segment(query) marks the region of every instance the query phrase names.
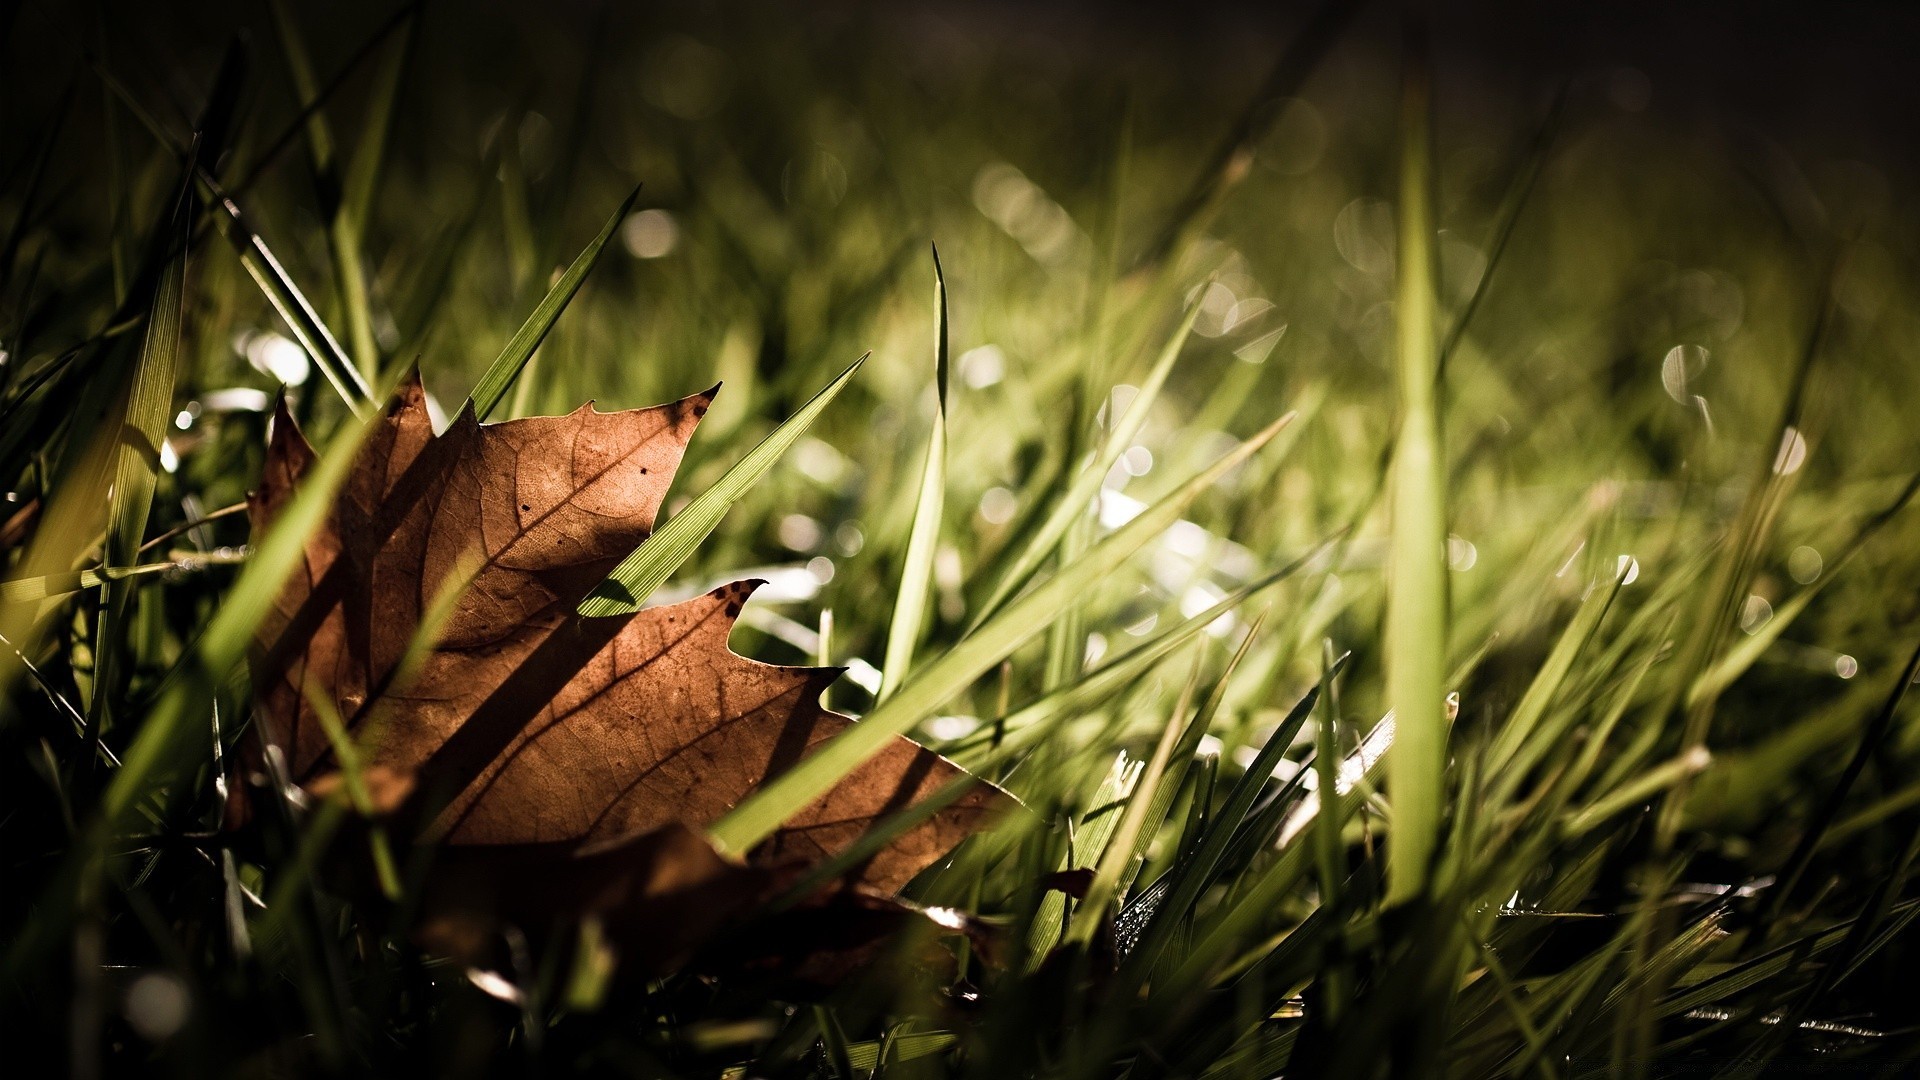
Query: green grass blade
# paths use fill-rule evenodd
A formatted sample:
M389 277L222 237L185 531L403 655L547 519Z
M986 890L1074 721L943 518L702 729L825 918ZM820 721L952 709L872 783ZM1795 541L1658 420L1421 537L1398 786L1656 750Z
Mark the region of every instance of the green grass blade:
M638 198L640 188L632 190L605 223L601 231L576 258L515 334L475 387L467 402L483 422L498 405L580 288L602 254L608 242Z
M1385 641L1387 702L1398 718L1398 735L1388 757L1388 789L1394 810L1389 839L1389 904L1400 904L1424 893L1439 833L1444 797L1447 726L1443 714L1447 624L1445 466L1438 411L1432 203L1430 77L1424 55L1410 45L1402 96L1396 320L1400 425L1391 468L1391 525Z
M39 921L31 932L14 939L5 964L10 978L16 978L54 946L76 913L74 899L102 866L101 857L112 839L130 829L137 810L187 756L221 681L244 657L255 629L279 595L285 580L304 563L306 539L332 508L335 495L371 425L354 425L338 435L302 479L301 487L226 594L211 622L158 692L123 759L104 792L96 814L76 838L66 863L45 896L45 911L61 913Z
M1178 358L1200 312L1205 289L1190 303L1179 326L1166 342L1132 401L1112 426L1097 456L1075 479L1010 568L998 580L994 590L973 621L976 627L997 612L1017 589L1025 583L1066 535L1069 528L1085 515L1109 471L1130 446L1144 424L1152 406Z
M1080 870L1094 867L1109 849L1122 816L1122 808L1137 789L1143 766L1123 752L1118 754L1111 768L1093 794L1072 835L1071 847L1058 865L1061 870ZM1059 890L1049 890L1042 898L1028 929L1027 942L1027 971L1038 970L1060 941L1066 921L1067 897ZM1175 720L1185 707L1185 699L1175 713Z
M1069 943L1085 945L1094 939L1119 891L1123 874L1130 868L1139 839L1151 824L1149 818L1177 748L1191 725L1204 719L1187 717L1196 692L1204 659L1204 651L1196 651L1193 669L1149 757L1125 796L1125 807L1097 859L1094 877L1068 928L1066 938Z
M747 798L711 829L712 838L723 851L746 852L881 748L892 737L903 734L1074 605L1092 585L1116 569L1144 545L1174 523L1195 499L1278 434L1294 418L1289 413L1236 448L1022 597L924 669L860 723L821 746L792 769Z
M260 236L246 223L238 206L204 170L199 179L218 209L221 228L234 247L244 268L289 328L295 338L357 417L364 419L378 411L369 384L312 305L295 284Z
M1237 831L1248 818L1258 798L1319 700L1321 685L1310 688L1281 721L1232 788L1195 853L1177 872L1170 891L1159 905L1150 924L1126 962L1135 982L1141 981L1172 939L1172 932L1212 883ZM1326 674L1330 678L1344 667L1349 655L1343 654L1331 664Z
M935 363L937 406L885 648L879 701L891 696L911 668L916 646L924 625L932 588L933 566L944 512L947 446L947 405L949 389L949 327L946 289L938 254L934 247Z
M1092 709L1177 650L1188 641L1247 600L1317 561L1334 546L1330 539L1285 566L1224 596L1220 601L1118 655L1109 657L1098 667L1013 712L994 727L941 747L942 752L952 755L968 752L997 738L1000 749L1022 749L1049 728L1048 721L1063 714L1084 712Z
M178 254L168 259L156 284L144 340L130 377L110 488L104 562L110 566L126 566L137 557L148 522L156 486L161 447L167 436L179 360L185 300L184 283L192 219L189 191L181 187L169 230L179 246ZM95 648L96 668L89 723L92 732L100 732L118 693L131 589L112 587L112 577L103 577L104 591L97 624Z
M1503 775L1509 763L1519 756L1589 643L1616 597L1625 573L1622 569L1607 583L1592 589L1537 672L1487 752L1485 768L1489 775ZM1529 755L1519 771L1531 765L1533 756Z
M592 618L637 612L646 599L680 567L717 526L730 507L768 472L850 381L867 359L864 354L733 466L714 485L705 490L625 558L579 605L579 614Z

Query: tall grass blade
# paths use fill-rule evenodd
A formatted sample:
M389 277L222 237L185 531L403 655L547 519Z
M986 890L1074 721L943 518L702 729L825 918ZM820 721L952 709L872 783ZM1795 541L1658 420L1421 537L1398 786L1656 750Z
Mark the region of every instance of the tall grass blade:
M104 561L109 567L130 565L138 555L152 506L163 445L167 435L179 358L185 306L184 281L192 219L190 193L183 187L173 209L170 233L180 247L177 255L168 259L155 288L144 340L131 374L110 489ZM111 706L120 691L122 651L132 589L115 587L109 577L105 584L96 633L96 675L89 722L90 738L96 739L111 715Z
M887 637L878 699L883 701L893 693L910 670L932 591L933 566L944 512L947 447L947 419L949 384L949 332L947 292L936 246L932 251L934 274L936 411L928 446L899 584Z
M1397 281L1395 311L1400 424L1391 466L1390 541L1385 639L1387 702L1398 718L1398 734L1387 761L1388 791L1394 808L1389 838L1388 904L1402 904L1424 893L1440 830L1448 729L1442 714L1447 637L1445 469L1437 402L1430 79L1424 32L1410 32L1402 86Z

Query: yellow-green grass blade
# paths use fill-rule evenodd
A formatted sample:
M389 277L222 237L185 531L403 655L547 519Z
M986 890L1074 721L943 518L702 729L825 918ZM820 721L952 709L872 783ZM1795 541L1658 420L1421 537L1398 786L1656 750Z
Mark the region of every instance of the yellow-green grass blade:
M1387 702L1398 718L1398 733L1387 761L1388 791L1394 808L1388 840L1388 904L1401 904L1424 894L1441 824L1448 728L1443 713L1447 626L1445 467L1439 426L1432 205L1430 77L1425 56L1410 45L1402 93L1396 329L1400 424L1391 467L1390 537L1385 637Z
M397 31L397 39L388 47L386 55L374 72L368 105L360 137L349 157L343 183L340 216L352 226L355 241L362 240L378 187L402 80L413 41L413 20L410 14Z
M515 334L472 391L468 401L478 419L484 421L499 404L576 294L601 256L608 242L638 198L640 189L636 187L628 194L597 235L566 270Z
M357 418L365 418L377 409L368 383L261 237L248 225L234 196L204 166L194 171L203 200L213 209L215 222L234 247L242 265L289 328L298 343L327 378ZM106 69L95 62L92 69L108 89L163 147L184 156L187 149Z
M182 186L169 231L176 239L180 250L166 261L155 287L144 340L129 381L110 487L104 561L108 566L127 566L137 557L151 511L163 441L167 435L179 358L185 306L184 282L192 218L189 192ZM109 714L109 705L119 692L121 650L132 589L112 588L112 577L101 578L105 587L96 628L94 693L90 706L90 731L97 735Z
M362 374L371 377L378 368L377 346L374 340L365 269L361 260L359 227L346 211L334 137L321 100L321 92L306 41L285 0L272 0L269 7L287 67L302 109L309 160L327 222L328 244L338 303L330 313L345 320L351 359ZM370 127L363 136L362 149L367 138L385 140L381 116L380 87L376 87L371 107Z
M365 231L383 162L394 107L410 39L410 22L376 72L360 137L349 157L338 204L329 227L330 248L334 259L351 354L361 371L371 377L380 370L382 357L374 326L371 292L364 254Z
M1069 528L1083 517L1107 475L1138 434L1180 354L1201 309L1202 289L1187 309L1178 327L1167 341L1129 405L1113 424L1096 458L1081 471L1010 568L999 579L992 594L973 620L976 627L997 612L1017 589L1025 583L1066 535Z
M1506 721L1486 755L1485 768L1488 775L1508 777L1508 764L1522 754L1535 730L1572 672L1575 664L1593 638L1618 593L1626 572L1623 567L1608 583L1594 587L1587 595ZM1524 772L1538 756L1530 753L1512 773ZM1495 783L1517 782L1517 777Z
M723 851L746 852L898 735L903 734L1076 604L1095 583L1113 572L1143 546L1173 524L1196 498L1277 435L1293 418L1289 413L1239 446L1017 600L925 668L860 723L820 747L792 769L748 797L712 828L712 838Z
M579 605L578 613L587 617L602 617L632 613L684 563L717 526L730 507L765 475L850 381L868 357L861 356L716 481L627 556Z
M947 411L949 387L949 331L947 293L938 254L934 247L935 373L937 404L885 649L878 700L891 696L909 672L926 616L932 587L933 567L944 512L947 446Z

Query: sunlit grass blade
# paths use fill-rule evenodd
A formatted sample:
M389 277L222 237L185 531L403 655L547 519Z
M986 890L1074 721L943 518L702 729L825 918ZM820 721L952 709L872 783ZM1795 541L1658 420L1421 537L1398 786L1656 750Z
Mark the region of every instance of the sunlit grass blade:
M1316 684L1290 709L1234 784L1195 853L1176 870L1170 893L1161 901L1144 935L1126 960L1136 982L1143 979L1171 939L1173 927L1187 916L1196 902L1211 885L1237 831L1247 821L1257 801L1319 700L1321 687ZM1328 674L1338 673L1347 660L1345 654L1333 662Z
M896 690L912 666L915 649L924 624L933 583L933 567L944 511L946 480L948 395L949 391L949 330L946 288L936 246L932 251L935 277L934 306L936 410L887 637L878 698L883 701Z
M1757 932L1761 934L1792 899L1823 838L1836 821L1848 795L1873 758L1880 753L1893 728L1899 706L1920 671L1920 647L1915 647L1879 710L1875 713L1862 733L1852 755L1832 788L1828 791L1782 867L1762 909Z
M1308 567L1317 565L1337 542L1330 539L1279 569L1228 594L1212 606L1158 633L1123 653L1111 656L1070 684L1055 689L1004 717L995 728L941 747L944 753L961 755L992 739L1005 748L1029 746L1050 719L1062 714L1087 711L1172 654L1184 644L1254 596Z
M473 389L468 401L478 419L484 421L499 404L576 294L601 256L608 242L638 198L640 189L636 187L628 194L597 235L577 257L536 307Z
M1072 846L1058 866L1062 870L1084 870L1094 867L1110 848L1124 808L1135 791L1144 766L1123 752L1116 756L1113 765L1094 792L1072 835ZM1047 959L1066 931L1067 896L1059 890L1050 890L1042 898L1028 929L1027 942L1027 969L1036 971ZM1173 724L1187 703L1184 695Z
M1079 601L1091 585L1114 571L1144 545L1178 520L1188 505L1280 432L1293 418L1289 413L1233 450L1017 600L925 668L860 723L820 747L786 773L748 797L710 830L722 851L746 852L896 736L903 734Z
M1435 319L1431 88L1423 41L1410 36L1402 93L1396 301L1395 306L1399 431L1390 468L1390 543L1384 656L1388 704L1398 718L1398 735L1387 761L1388 789L1394 812L1389 838L1389 904L1404 903L1424 893L1440 830L1448 729L1442 714L1447 641L1445 465L1439 421Z
M1836 580L1871 538L1895 518L1920 491L1920 474L1915 474L1891 503L1862 524L1815 581L1775 609L1771 618L1727 649L1720 659L1688 689L1689 704L1721 693L1756 663L1823 591Z
M1203 290L1188 306L1179 325L1163 346L1155 362L1125 410L1114 420L1109 413L1110 428L1097 455L1082 469L1014 562L999 578L992 593L973 619L976 627L999 610L1045 561L1075 522L1084 518L1104 479L1141 430L1198 317Z
M1509 764L1519 757L1571 673L1582 652L1592 640L1617 595L1626 571L1622 568L1610 581L1592 588L1511 712L1486 753L1485 766L1488 774L1501 776L1507 773ZM1523 772L1533 763L1533 755L1527 755L1513 773Z
M1569 90L1563 86L1533 138L1500 205L1487 250L1486 262L1467 299L1453 320L1438 355L1437 368L1442 374L1479 309L1493 275L1501 264L1520 217L1528 202L1562 121Z
M579 614L590 618L632 613L687 560L716 527L732 505L759 481L840 393L868 358L864 354L750 451L710 487L698 495L624 559L579 605Z

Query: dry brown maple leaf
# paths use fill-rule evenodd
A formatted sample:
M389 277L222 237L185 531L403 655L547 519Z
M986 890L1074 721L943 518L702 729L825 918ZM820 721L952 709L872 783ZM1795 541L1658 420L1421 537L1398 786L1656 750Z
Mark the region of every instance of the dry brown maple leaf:
M435 437L417 377L407 380L358 457L325 525L309 539L305 560L256 634L257 717L293 781L313 789L329 784L339 767L314 699L334 709L362 745L365 775L426 832L461 850L482 845L605 845L671 824L703 827L853 720L822 709L817 698L836 670L771 666L729 652L727 635L756 582L738 582L692 600L612 618L583 619L573 612L579 600L649 533L675 470L713 391L654 408L602 413L587 405L568 415L481 425L467 411ZM757 863L816 861L847 846L878 819L965 775L956 765L901 737L789 822L752 856ZM983 783L852 871L851 884L891 893L973 831L1005 796ZM287 502L315 455L283 407L274 421L262 483L249 508L257 536ZM428 651L400 678L403 658L436 599L464 586Z

